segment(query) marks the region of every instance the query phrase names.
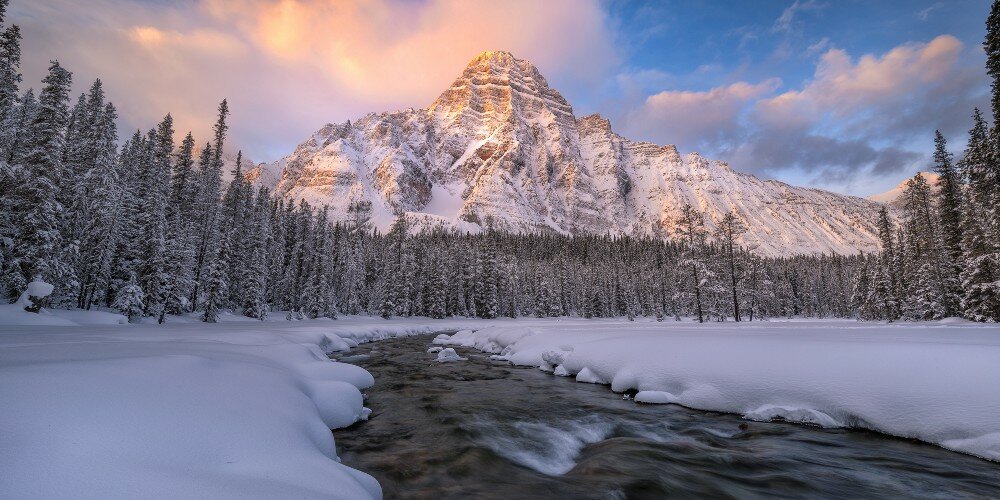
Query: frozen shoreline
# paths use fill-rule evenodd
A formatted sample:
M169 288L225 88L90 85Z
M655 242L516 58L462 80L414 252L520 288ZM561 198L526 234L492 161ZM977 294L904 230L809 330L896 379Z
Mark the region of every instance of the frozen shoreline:
M560 376L574 376L578 382L606 384L615 392L634 390L637 403L678 404L695 409L734 413L755 421L781 420L825 427L861 428L918 440L993 461L1000 461L1000 394L995 385L1000 379L1000 327L947 320L941 322L884 324L837 321L780 321L752 324L672 324L638 323L626 331L600 324L570 323L557 327L500 326L439 336L434 343L475 348L517 365L535 366Z
M7 410L0 413L0 469L5 471L0 497L103 496L262 498L274 496L380 498L382 489L369 475L339 464L332 430L367 418L360 391L374 384L370 373L354 365L330 361L326 355L366 342L401 336L476 328L440 338L437 342L476 348L520 365L532 365L587 382L608 383L615 390L637 389L639 402L672 402L700 409L732 412L763 421L776 417L817 425L863 427L922 440L993 460L1000 460L1000 397L991 381L1000 380L1000 327L942 323L884 325L839 321L779 321L749 325L557 318L509 320L343 318L337 321L256 321L225 314L222 324L208 325L180 317L165 325L118 325L114 314L73 315L45 321L76 325L0 325L0 399Z

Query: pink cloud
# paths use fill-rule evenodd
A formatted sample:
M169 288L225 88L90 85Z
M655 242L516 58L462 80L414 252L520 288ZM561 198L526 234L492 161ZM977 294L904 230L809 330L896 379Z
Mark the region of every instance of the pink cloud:
M428 0L420 2L393 0L332 1L328 0L212 0L166 4L132 0L54 0L46 2L16 2L10 18L21 25L25 34L25 80L31 86L41 78L48 60L56 57L73 72L81 90L99 76L121 109L123 128L150 127L167 112L173 113L179 130L193 129L199 140L207 139L218 100L229 98L233 114L232 143L249 150L255 159L275 158L326 122L340 122L369 112L426 106L460 74L466 63L483 50L505 49L535 63L546 76L597 82L618 63L612 25L598 0L504 1Z
M766 125L784 127L818 119L826 113L848 120L865 111L894 101L909 100L929 88L943 83L954 70L961 56L962 42L949 35L941 35L926 43L912 43L899 46L880 56L864 55L855 62L843 49L832 49L823 54L817 66L814 78L800 89L788 91L772 98L762 100L756 104L757 118Z
M656 142L682 144L689 146L706 142L712 143L730 140L743 129L740 117L747 105L766 95L773 93L780 85L780 79L773 78L757 84L739 82L705 91L665 91L649 96L642 105L628 114L625 119L625 129L638 137Z

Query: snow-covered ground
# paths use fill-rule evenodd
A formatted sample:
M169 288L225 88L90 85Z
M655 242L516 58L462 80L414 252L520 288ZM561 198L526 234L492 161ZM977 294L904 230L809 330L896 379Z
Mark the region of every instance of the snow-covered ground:
M1000 327L951 319L932 323L877 324L840 320L706 324L645 322L625 325L600 322L568 320L558 324L497 326L439 336L434 343L478 348L518 365L534 366L584 382L609 384L614 391L636 390L635 400L644 403L674 403L698 409L736 413L753 420L784 420L828 427L859 427L919 440L1000 462Z
M267 323L224 314L222 324L207 325L190 318L170 318L168 325L121 325L119 316L109 313L55 312L27 317L5 305L0 309L0 498L96 497L158 497L269 498L278 497L379 498L380 488L370 476L340 464L330 429L343 428L367 417L360 390L372 386L372 375L357 366L328 360L326 353L347 350L358 343L404 335L471 328L453 336L440 336L436 343L475 347L520 365L533 365L587 382L610 383L613 390L637 389L637 401L684 404L689 407L739 413L759 421L780 418L826 426L859 426L917 439L1000 461L1000 331L998 327L955 322L887 325L837 321L777 321L750 325L578 319L460 320L345 318L340 320L286 321L277 314Z
M343 428L367 417L360 390L373 385L372 376L362 368L329 360L324 353L345 350L361 341L442 330L433 320L399 321L365 318L336 321L258 321L226 315L222 323L209 325L187 318L171 318L167 325L119 325L120 316L103 312L55 311L37 316L0 305L0 498L380 498L381 490L374 478L339 463L330 429Z

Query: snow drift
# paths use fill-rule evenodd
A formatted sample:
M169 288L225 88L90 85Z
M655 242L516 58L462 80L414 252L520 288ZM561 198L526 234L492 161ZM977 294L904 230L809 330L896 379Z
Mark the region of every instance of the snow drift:
M290 322L239 321L230 315L220 324L185 323L182 317L167 325L89 326L83 323L111 323L118 315L80 311L38 315L9 308L0 317L0 337L0 447L0 498L66 498L83 496L98 498L379 498L382 491L373 477L340 464L330 429L346 427L369 416L360 391L375 383L371 375L360 367L328 360L326 353L348 349L360 341L427 332L431 323L389 323L373 320ZM8 326L27 323L46 326Z

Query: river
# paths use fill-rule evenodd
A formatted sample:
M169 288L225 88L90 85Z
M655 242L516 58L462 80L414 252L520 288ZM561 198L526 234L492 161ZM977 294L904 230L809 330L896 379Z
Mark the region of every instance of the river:
M579 383L534 369L511 366L473 350L457 349L469 360L439 364L428 350L432 335L387 340L361 346L333 357L362 367L374 374L376 385L367 391L366 405L373 410L370 419L334 433L342 463L373 475L381 484L386 498L662 498L666 496L731 497L793 497L1000 498L1000 465L918 442L860 430L824 429L793 424L748 422L734 415L693 410L674 405L640 405L610 391L606 386Z

